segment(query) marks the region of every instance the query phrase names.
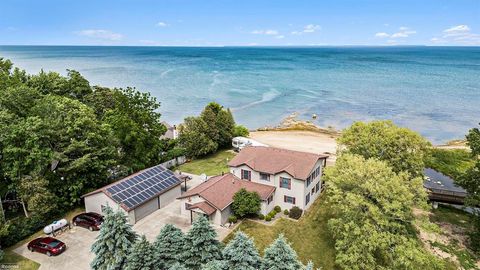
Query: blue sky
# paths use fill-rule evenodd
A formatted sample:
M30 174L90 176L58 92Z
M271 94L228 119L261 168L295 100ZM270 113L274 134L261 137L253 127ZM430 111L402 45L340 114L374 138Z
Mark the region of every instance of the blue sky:
M333 0L329 1L243 0L97 0L0 0L0 45L159 45L195 46L308 45L480 45L480 0Z

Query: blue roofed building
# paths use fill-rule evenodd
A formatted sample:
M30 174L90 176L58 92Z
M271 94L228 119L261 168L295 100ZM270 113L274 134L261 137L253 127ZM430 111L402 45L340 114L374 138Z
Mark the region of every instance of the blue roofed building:
M106 186L81 196L84 198L86 212L93 212L103 214L104 209L107 205L115 209L121 209L127 214L129 221L132 225L148 215L172 202L181 195L181 185L182 181L176 174L160 165L145 169Z

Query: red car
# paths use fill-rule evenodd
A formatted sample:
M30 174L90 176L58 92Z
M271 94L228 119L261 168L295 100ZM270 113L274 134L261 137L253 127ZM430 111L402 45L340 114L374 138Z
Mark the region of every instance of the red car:
M84 227L89 229L90 231L99 230L103 221L104 220L102 215L93 212L89 212L87 213L83 213L76 216L72 219L72 224L75 226L79 226Z
M61 241L51 237L41 237L43 238L38 238L31 241L27 246L30 251L33 252L35 251L46 254L47 256L58 255L62 253L62 252L66 250L66 245Z

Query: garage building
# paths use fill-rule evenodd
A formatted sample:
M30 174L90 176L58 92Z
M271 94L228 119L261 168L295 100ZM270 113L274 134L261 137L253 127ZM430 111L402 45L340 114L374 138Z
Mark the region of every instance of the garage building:
M107 205L115 209L121 209L127 214L130 224L134 224L143 218L173 201L181 195L181 185L182 181L171 171L159 165L143 170L99 189L82 196L84 199L86 212L93 212L101 214Z

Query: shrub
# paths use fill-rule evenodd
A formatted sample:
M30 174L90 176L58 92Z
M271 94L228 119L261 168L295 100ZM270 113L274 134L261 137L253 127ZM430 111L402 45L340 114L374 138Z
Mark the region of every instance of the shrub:
M285 215L289 215L289 210L287 209L285 209L284 212Z
M248 215L253 215L257 214L260 210L261 206L260 207L261 201L260 196L255 192L250 192L243 188L239 190L239 191L235 193L233 198L233 202L231 206L233 212L236 216L241 218Z
M263 220L265 217L263 214L258 214L257 218L258 216L258 218Z
M231 223L236 223L237 221L237 217L234 215L232 215L228 217L228 221Z
M28 218L21 217L10 220L3 224L0 233L0 243L2 244L2 248L8 247L13 245L27 237L33 234L48 224L45 220L45 218L43 218L38 215L33 215Z
M277 206L274 207L274 211L278 213L282 212L281 211L281 207L277 205Z
M235 137L239 136L244 137L248 137L249 135L249 130L245 127L241 125L237 125L234 127L233 136Z
M299 208L299 207L296 206L292 207L289 213L289 217L295 219L299 219L301 216L303 211Z
M269 215L268 214L265 218L265 221L271 221L272 219L273 218Z
M270 215L273 219L277 213L275 210L273 210L267 214Z

